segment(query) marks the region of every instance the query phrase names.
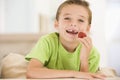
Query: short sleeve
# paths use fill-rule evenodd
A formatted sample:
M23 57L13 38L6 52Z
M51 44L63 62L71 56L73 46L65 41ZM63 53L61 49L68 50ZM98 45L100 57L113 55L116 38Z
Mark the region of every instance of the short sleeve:
M29 61L29 60L33 58L37 59L43 63L44 65L48 62L50 54L48 44L49 44L45 38L43 37L41 38L40 39L35 46L34 48L33 46L33 49L31 51L28 55L26 55L25 59Z
M94 73L98 70L99 66L100 59L100 55L98 51L94 46L93 49L91 51L89 61L89 71Z

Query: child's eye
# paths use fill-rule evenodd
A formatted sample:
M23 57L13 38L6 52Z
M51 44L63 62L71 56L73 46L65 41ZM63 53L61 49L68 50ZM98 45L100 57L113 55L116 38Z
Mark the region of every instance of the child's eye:
M65 18L63 19L65 20L69 20L71 19L67 17Z
M84 22L85 21L81 19L77 20L80 22Z

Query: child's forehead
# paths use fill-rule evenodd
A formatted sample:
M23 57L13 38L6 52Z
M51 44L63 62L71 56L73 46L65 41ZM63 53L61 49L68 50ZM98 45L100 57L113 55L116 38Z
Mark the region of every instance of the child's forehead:
M74 10L78 11L82 10L83 11L87 11L88 12L86 8L86 7L79 5L74 5L76 4L72 5L74 4L70 5L64 5L66 6L62 7L61 12L64 11L68 11L73 10L74 12Z
M84 6L78 5L67 5L65 6L61 9L60 14L65 15L75 14L80 15L88 16L88 12L86 8Z

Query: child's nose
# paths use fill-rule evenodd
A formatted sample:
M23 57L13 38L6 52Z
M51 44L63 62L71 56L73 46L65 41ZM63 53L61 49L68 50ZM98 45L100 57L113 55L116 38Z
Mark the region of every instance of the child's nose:
M76 27L76 24L72 24L69 26Z
M77 26L77 22L75 21L71 21L71 27L76 27Z

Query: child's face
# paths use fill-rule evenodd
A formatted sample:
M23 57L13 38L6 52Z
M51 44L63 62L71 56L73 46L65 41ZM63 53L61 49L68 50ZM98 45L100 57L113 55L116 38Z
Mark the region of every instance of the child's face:
M76 5L68 5L64 7L63 7L61 11L59 16L59 20L55 22L55 26L58 30L58 31L60 34L60 38L71 42L72 41L76 41L78 37L78 32L82 32L81 31L86 33L86 35L89 30L90 26L90 25L88 21L89 16L88 13L87 9L82 6Z

